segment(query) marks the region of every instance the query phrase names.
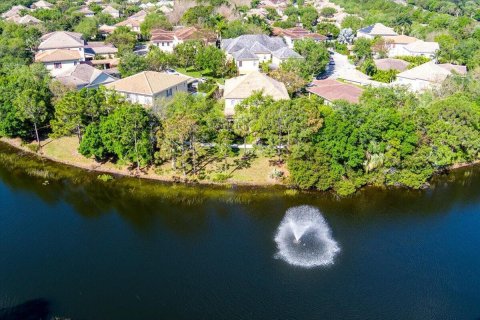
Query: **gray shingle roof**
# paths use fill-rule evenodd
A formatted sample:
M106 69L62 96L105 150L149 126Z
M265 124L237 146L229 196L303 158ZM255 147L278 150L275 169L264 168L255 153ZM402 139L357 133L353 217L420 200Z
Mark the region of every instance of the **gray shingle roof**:
M259 58L252 52L248 49L244 48L232 54L235 60L239 61L248 60L258 60Z
M245 48L250 50L254 45L258 46L259 43L271 52L272 52L287 46L281 37L270 37L266 35L243 35L233 39L226 39L222 41L222 47L227 53L232 54L235 52Z
M302 59L303 57L299 54L293 50L287 47L283 47L285 48L282 48L273 52L273 56L280 59L286 59L291 58L298 59Z

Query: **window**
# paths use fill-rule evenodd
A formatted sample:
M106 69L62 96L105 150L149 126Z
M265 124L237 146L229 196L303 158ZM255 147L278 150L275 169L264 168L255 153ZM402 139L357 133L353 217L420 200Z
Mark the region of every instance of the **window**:
M239 67L242 67L242 61L239 61L238 64Z
M169 97L173 95L173 91L171 87L170 89L167 89L166 94L167 97Z
M62 67L62 63L60 62L55 62L54 64L54 68L57 69L61 69Z

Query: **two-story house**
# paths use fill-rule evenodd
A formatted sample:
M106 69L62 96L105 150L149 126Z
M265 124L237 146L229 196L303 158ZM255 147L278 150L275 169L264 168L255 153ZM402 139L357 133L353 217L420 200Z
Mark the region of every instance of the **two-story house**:
M155 102L163 99L167 100L172 98L177 92L188 92L188 83L192 78L178 74L171 74L149 71L145 71L119 80L108 84L104 87L117 91L128 99L131 103L136 103L147 106L153 106Z

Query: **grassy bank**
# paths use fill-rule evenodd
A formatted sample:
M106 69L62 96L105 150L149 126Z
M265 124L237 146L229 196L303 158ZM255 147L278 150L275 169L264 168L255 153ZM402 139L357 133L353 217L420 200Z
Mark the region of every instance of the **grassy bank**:
M79 154L78 149L79 144L77 137L64 137L57 139L49 139L41 142L42 147L38 155L53 161L93 171L128 176L171 182L177 181L182 182L193 182L203 184L238 185L256 186L279 185L283 185L285 180L272 178L272 173L279 170L288 174L285 166L275 166L270 163L270 159L261 155L257 151L251 159L245 160L243 150L239 150L235 156L227 158L228 168L225 172L221 172L220 164L215 162L205 163L202 175L198 177L184 176L177 171L172 171L170 163L165 163L161 165L142 168L141 171L134 170L128 165L110 162L100 163L93 159L89 159ZM0 140L30 153L36 143L28 144L24 144L18 139L10 139L3 138Z

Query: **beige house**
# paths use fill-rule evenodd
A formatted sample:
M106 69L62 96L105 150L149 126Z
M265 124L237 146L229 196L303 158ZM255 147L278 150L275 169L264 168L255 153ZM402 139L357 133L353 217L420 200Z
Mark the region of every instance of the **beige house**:
M257 71L253 71L245 75L226 80L225 85L224 94L223 96L225 100L225 108L224 112L226 116L233 116L235 111L235 106L240 103L245 99L251 96L255 92L262 91L264 96L270 96L275 100L289 100L290 98L284 84L264 74Z
M42 0L35 2L31 5L31 7L33 10L40 9L51 9L53 6L54 5L46 1Z
M116 27L124 26L129 28L132 32L140 33L140 26L143 22L144 21L146 16L147 16L147 12L143 10L141 10L127 19L114 25Z
M399 35L393 30L393 28L388 27L380 23L375 23L375 24L368 26L358 30L357 33L357 37L360 38L364 38L373 39L377 36L384 37L391 36L395 36Z
M114 18L119 18L120 16L120 11L115 8L109 5L103 9L102 12L103 13L107 14L113 17Z
M63 31L57 31L46 34L40 38L41 42L38 48L38 52L42 53L49 50L55 50L59 49L66 50L77 51L80 56L80 61L85 61L85 55L84 50L85 42L81 34L79 33Z
M467 73L466 67L452 64L437 64L432 61L430 61L414 68L402 72L397 75L397 79L394 84L407 86L413 91L421 91L437 87L449 76L455 73L463 75Z
M114 90L126 97L130 102L152 107L157 99L169 99L179 92L188 92L188 82L191 78L183 75L175 74L171 74L149 71L145 71L125 78L106 85L106 88Z
M50 71L51 75L55 77L56 76L74 67L80 63L82 58L79 51L64 49L53 49L40 52L35 55L35 62L42 63L45 65L46 69Z
M38 25L43 23L42 21L28 14L24 16L15 16L5 19L8 21L9 21L13 22L17 24L28 25Z
M210 31L206 30L197 29L196 27L181 27L171 31L160 29L156 29L151 31L151 39L150 44L157 47L161 50L167 52L173 52L173 49L178 45L187 41L201 41L205 44L215 44L217 39L216 34Z

